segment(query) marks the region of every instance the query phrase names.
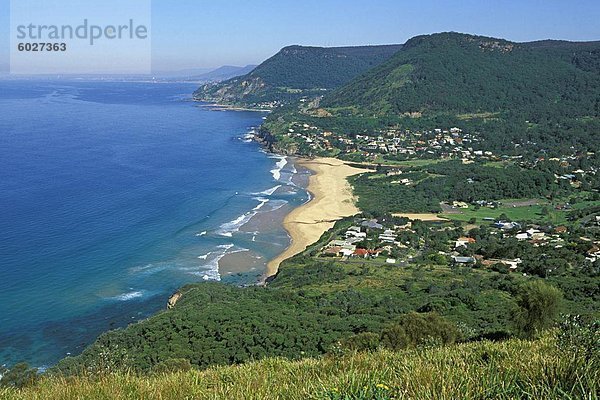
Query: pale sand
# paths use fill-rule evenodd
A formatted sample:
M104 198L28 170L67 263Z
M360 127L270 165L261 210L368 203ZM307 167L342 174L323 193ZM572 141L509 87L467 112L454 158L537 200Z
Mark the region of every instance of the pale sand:
M407 218L411 220L432 221L448 221L448 219L441 217L437 214L429 213L418 214L414 213L396 213L391 215L398 217L402 217Z
M358 214L360 210L356 207L351 187L347 180L349 176L370 171L365 169L354 168L337 159L331 158L318 158L311 160L297 160L298 164L314 172L310 178L307 190L312 194L312 200L305 204L291 211L284 220L283 225L291 237L291 244L285 251L268 263L266 274L267 278L277 273L280 264L285 260L304 251L308 246L318 241L325 232L332 228L337 220Z

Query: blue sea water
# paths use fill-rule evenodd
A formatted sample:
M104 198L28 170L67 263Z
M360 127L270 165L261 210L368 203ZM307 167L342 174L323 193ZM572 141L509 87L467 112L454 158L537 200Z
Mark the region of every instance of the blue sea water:
M78 354L102 332L144 318L164 307L169 294L188 282L221 279L216 263L227 253L248 249L268 260L284 248L290 240L280 226L264 232L242 232L239 227L256 213L300 204L307 199L304 190L274 191L278 185L291 186L292 166L284 159L267 155L245 136L251 127L259 125L263 114L250 112L220 112L204 110L189 98L196 86L182 83L157 84L149 83L46 81L1 81L0 86L0 365L24 361L39 367L51 365L68 354ZM256 270L235 278L237 283L252 282L261 272Z

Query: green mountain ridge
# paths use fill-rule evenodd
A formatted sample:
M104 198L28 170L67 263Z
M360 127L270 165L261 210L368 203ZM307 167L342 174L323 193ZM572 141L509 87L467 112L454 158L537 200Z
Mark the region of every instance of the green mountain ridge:
M544 115L560 113L578 116L598 116L600 111L600 42L541 41L526 43L517 43L500 39L456 33L441 33L414 37L409 40L397 54L387 61L325 97L322 103L323 107L354 107L373 114L446 112L473 113L511 111L528 113L532 119Z
M307 92L320 92L338 87L348 82L353 78L386 60L400 49L402 45L392 45L326 48L318 47L308 47L295 45L286 47L244 76L234 78L220 83L203 85L194 94L195 98L199 100L223 103L237 103L250 104L295 99Z
M559 156L581 154L598 150L596 134L600 129L600 42L573 42L553 40L519 43L502 39L450 32L413 37L388 60L354 78L347 84L318 96L318 101L307 101L274 111L263 125L262 133L270 146L280 152L304 155L335 155L348 150L343 141L361 135L378 136L392 130L429 131L438 128L457 127L481 138L479 149L503 155ZM326 143L320 137L311 137L311 142L288 131L305 124L315 127L315 132L329 132L333 134Z

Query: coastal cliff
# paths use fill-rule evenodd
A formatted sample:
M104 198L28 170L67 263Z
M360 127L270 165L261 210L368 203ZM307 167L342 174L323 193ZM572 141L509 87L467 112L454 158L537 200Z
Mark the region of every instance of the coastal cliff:
M181 298L184 295L179 291L175 293L168 299L167 305L167 309L173 309L177 303Z
M215 103L255 108L275 108L299 100L304 96L315 96L342 86L369 69L387 60L400 49L402 45L386 45L382 46L339 47L332 48L295 46L286 47L247 74L218 83L211 83L201 86L194 94L195 100Z

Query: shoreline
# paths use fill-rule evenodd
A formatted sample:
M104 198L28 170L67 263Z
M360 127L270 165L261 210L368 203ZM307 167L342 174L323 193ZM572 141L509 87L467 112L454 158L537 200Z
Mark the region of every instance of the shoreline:
M232 104L224 104L207 102L199 100L194 99L193 101L198 102L196 103L201 103L201 107L205 108L211 111L241 111L256 112L269 113L273 111L269 109L247 108L249 107L230 105Z
M290 237L290 245L276 257L268 262L266 271L261 283L265 283L268 278L276 274L282 262L304 251L308 247L314 243L340 219L358 214L360 210L355 206L355 198L347 178L369 170L352 167L343 161L333 158L326 158L304 159L297 158L295 163L310 170L313 174L309 179L307 190L312 197L309 201L288 213L284 219L283 226Z
M274 154L271 158L279 160L270 172L273 174L275 186L260 193L254 193L255 199L261 201L258 207L252 210L253 215L239 227L239 232L253 237L250 242L242 243L241 251L228 252L218 261L218 272L221 279L237 284L240 279L245 280L244 284L250 284L249 277L254 285L260 284L266 271L268 262L286 249L290 243L289 235L283 226L284 219L290 212L307 201L306 195L302 194L302 199L295 198L299 195L298 188L305 194L311 172L297 163L297 158L288 156L281 156ZM274 201L273 206L269 205L272 199Z

